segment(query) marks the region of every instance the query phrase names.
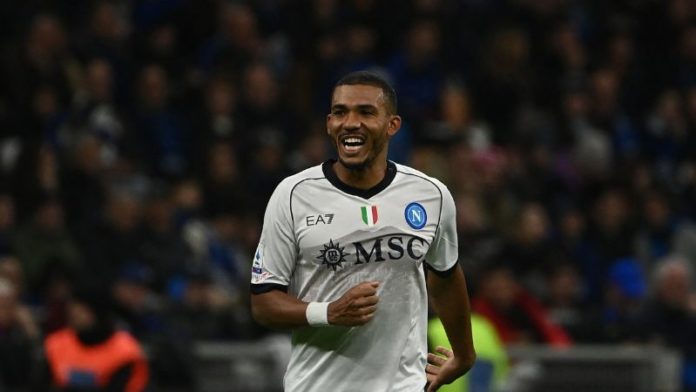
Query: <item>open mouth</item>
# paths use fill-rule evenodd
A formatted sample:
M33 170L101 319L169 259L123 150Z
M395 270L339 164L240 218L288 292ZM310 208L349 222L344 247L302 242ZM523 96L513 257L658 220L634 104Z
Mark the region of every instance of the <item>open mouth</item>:
M342 138L341 142L346 152L357 152L365 143L364 137L355 135L347 136Z

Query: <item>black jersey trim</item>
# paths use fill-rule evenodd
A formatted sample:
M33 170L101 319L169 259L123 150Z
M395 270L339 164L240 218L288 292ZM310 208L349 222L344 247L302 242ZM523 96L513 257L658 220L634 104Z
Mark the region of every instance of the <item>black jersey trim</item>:
M279 284L269 283L262 284L250 284L250 292L256 295L266 293L274 290L278 290L287 293L288 289L288 286Z
M393 181L396 175L397 171L396 165L392 161L388 161L385 176L378 184L368 189L361 189L349 185L340 180L333 169L333 164L338 161L335 159L330 159L322 164L322 170L328 181L336 188L346 193L366 199L369 199L387 188Z
M447 270L441 271L434 269L427 261L423 264L425 264L426 270L432 272L436 275L441 278L446 278L452 275L457 268L459 267L459 263L458 262L454 264L455 265L448 269Z

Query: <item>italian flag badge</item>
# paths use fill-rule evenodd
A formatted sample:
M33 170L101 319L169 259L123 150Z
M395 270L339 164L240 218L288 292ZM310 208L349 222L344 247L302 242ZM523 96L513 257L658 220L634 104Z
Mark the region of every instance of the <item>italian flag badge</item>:
M370 227L374 226L378 219L378 213L377 206L374 205L370 206L361 206L361 213L362 221Z

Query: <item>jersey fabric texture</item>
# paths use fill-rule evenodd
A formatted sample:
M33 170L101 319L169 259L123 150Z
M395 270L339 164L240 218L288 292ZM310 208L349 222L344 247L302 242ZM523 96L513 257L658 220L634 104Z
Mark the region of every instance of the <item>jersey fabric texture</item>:
M438 274L450 273L457 264L458 253L454 202L448 189L440 182L409 167L389 162L385 179L370 190L359 190L342 183L332 170L332 160L287 178L280 183L269 200L264 219L263 229L252 267L251 291L256 294L275 289L281 289L305 302L336 300L350 288L363 281L379 281L378 294L380 301L374 318L365 325L354 327L331 326L297 328L292 332L292 353L284 381L285 391L415 391L422 391L426 381L424 369L427 361L427 297L424 266Z

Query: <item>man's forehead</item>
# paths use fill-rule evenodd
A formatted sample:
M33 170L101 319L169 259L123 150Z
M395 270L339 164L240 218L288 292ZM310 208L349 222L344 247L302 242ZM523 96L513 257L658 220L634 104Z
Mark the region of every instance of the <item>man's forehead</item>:
M384 91L379 87L368 85L342 85L335 88L332 98L332 105L362 105L366 104L371 105L382 105L385 101Z

